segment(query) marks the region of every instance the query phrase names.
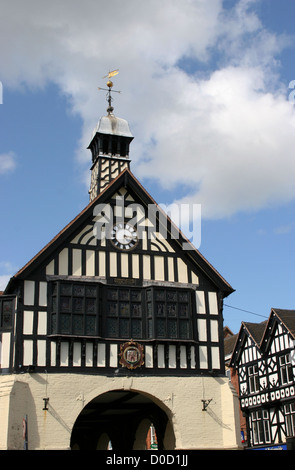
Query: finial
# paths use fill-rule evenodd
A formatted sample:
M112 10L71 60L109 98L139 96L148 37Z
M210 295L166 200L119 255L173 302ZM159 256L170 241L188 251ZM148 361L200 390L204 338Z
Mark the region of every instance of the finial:
M108 92L107 95L107 100L109 105L107 109L108 115L112 114L112 113L114 109L112 105L112 101L113 99L111 95L111 91L119 93L121 92L113 89L112 91L113 83L111 80L108 80L106 84L108 87L108 89L100 88L98 86L98 90L103 90ZM111 71L105 76L102 78L107 78L109 79L119 73L119 70L117 69L112 71Z

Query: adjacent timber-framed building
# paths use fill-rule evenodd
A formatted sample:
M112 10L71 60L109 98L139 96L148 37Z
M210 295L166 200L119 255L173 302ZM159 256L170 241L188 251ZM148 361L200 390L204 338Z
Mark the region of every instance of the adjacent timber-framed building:
M110 441L113 450L144 449L148 430L152 422L156 431L159 449L235 449L239 447L238 399L224 374L223 326L222 309L223 299L233 292L232 287L194 247L184 250L182 245L189 242L138 181L130 170L129 146L133 138L127 121L113 115L113 108L109 106L107 115L100 119L89 145L92 157L90 199L88 206L29 262L12 277L0 299L1 314L0 449L22 449L24 444L30 449L107 449Z
M253 323L243 322L234 347L230 363L233 375L238 377L240 404L241 410L246 420L247 448L295 449L295 437L295 310L289 310L272 308L268 321L260 323Z

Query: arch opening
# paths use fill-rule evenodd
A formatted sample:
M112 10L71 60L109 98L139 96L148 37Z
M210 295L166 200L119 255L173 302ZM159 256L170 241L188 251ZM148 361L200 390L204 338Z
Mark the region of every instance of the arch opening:
M148 437L149 433L154 432L157 442L157 448L160 450L173 450L175 447L175 439L172 424L168 416L164 410L150 398L144 394L138 392L122 390L113 390L105 393L96 397L84 407L77 419L72 430L70 447L74 450L105 450L110 449L115 450L145 450L148 445Z

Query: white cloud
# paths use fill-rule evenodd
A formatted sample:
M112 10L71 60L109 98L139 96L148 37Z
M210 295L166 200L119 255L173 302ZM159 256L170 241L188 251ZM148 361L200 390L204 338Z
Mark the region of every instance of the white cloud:
M9 87L34 86L42 87L49 81L54 81L69 98L72 109L83 118L83 127L78 153L79 161L89 163L90 155L86 149L93 128L106 107L104 92L97 92L97 86L104 86L103 76L109 69L120 68L120 74L115 81L115 86L124 92L118 97L114 96L115 112L129 120L135 139L132 145L132 171L141 178L157 176L161 184L173 190L180 183L188 186L188 199L202 204L202 213L208 217L225 217L242 210L251 210L291 200L295 197L294 172L295 117L294 108L282 91L278 78L277 57L288 41L286 37L277 35L265 29L253 8L254 0L239 0L231 10L223 9L222 0L168 0L143 2L114 0L94 2L90 0L53 1L45 3L35 0L13 0L2 5L0 23L0 64L6 64L0 71L0 79ZM202 64L203 74L190 75L178 67L183 57ZM219 52L216 68L209 68L213 52Z
M14 170L14 169L16 165L15 158L15 154L12 152L7 152L9 153L0 154L0 174L3 174L8 172Z
M0 275L0 291L4 291L8 283L11 276L5 275Z
M192 85L195 101L189 104L180 121L178 115L172 111L158 121L158 129L153 138L158 142L149 161L140 165L139 174L153 177L155 165L162 185L171 189L179 182L188 185L189 195L179 202L187 202L191 200L202 205L203 216L212 217L228 216L240 210L256 210L271 204L278 204L291 200L295 195L294 175L295 171L294 147L295 141L295 118L294 109L286 99L280 95L276 96L264 90L263 75L260 69L246 69L231 67L212 73L209 79Z

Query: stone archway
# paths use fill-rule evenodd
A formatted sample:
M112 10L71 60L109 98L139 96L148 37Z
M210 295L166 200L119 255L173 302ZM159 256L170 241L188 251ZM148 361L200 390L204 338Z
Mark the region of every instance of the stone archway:
M135 391L117 390L113 390L98 396L89 402L84 408L76 420L72 431L71 440L71 448L83 450L106 450L110 441L113 450L145 450L145 440L149 424L152 422L156 430L159 450L173 450L175 446L175 441L173 429L169 416L153 399L146 394Z

